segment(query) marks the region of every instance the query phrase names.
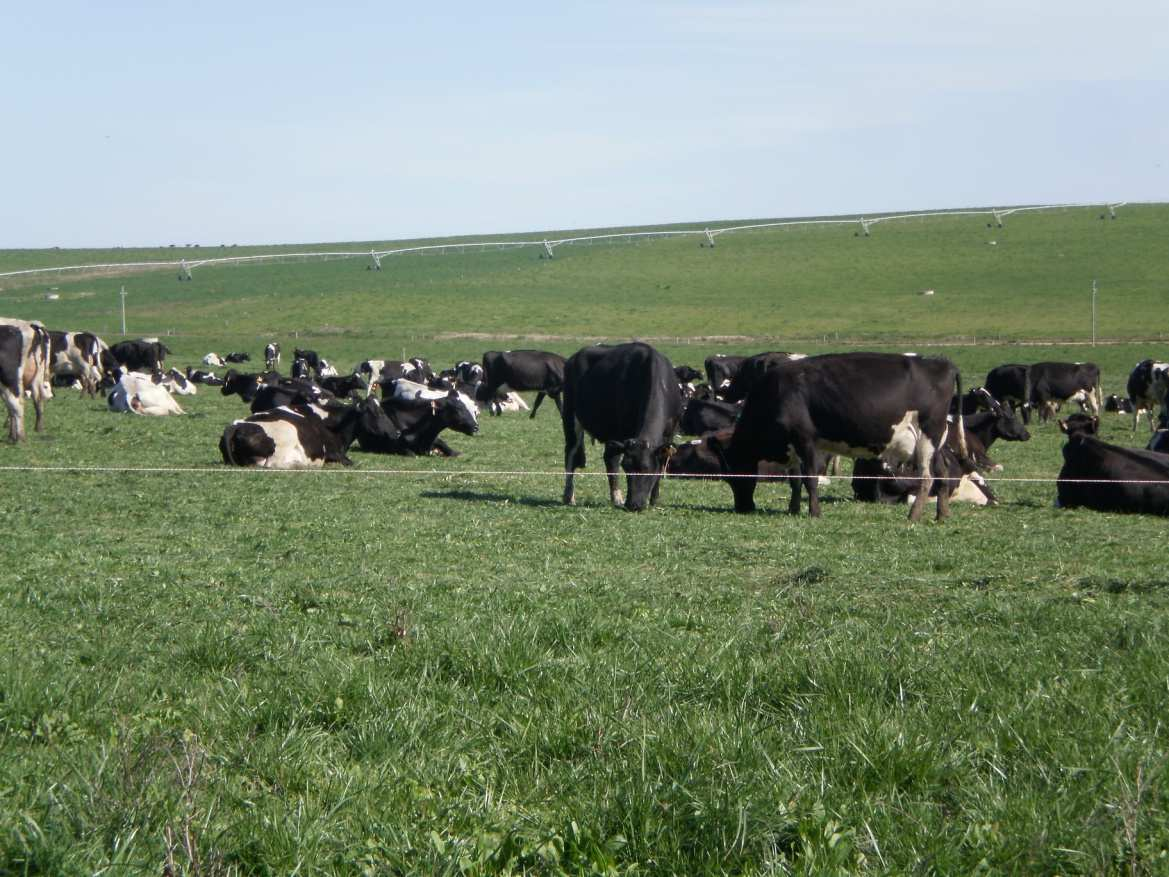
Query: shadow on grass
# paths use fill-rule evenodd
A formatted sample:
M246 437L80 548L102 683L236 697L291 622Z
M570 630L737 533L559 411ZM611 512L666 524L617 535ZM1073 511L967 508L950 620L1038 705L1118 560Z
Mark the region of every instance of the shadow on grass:
M538 507L561 507L562 503L556 498L547 498L525 497L498 493L467 490L451 490L447 491L433 490L426 490L419 493L419 497L455 500L469 502L507 502L525 506Z

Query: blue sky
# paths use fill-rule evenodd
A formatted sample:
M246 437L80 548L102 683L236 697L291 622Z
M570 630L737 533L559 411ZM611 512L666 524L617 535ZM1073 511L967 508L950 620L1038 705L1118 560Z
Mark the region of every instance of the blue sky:
M445 4L428 11L416 4L354 3L300 7L293 3L46 3L5 13L5 50L0 57L7 132L0 139L5 185L0 210L0 247L91 246L345 241L728 219L1073 201L1169 200L1169 3L1149 2L847 2L733 2Z

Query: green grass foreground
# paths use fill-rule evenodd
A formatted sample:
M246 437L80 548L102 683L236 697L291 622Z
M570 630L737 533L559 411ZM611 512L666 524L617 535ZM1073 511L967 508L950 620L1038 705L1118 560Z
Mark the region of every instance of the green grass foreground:
M354 453L356 467L313 473L240 472L220 466L217 438L245 406L203 387L180 418L117 416L67 390L49 403L46 432L0 451L0 492L7 498L0 596L0 874L197 874L610 874L1169 873L1165 718L1169 713L1169 578L1162 555L1163 519L1054 510L1054 484L996 481L1000 508L957 507L952 521L908 526L905 509L854 504L846 479L833 480L820 521L786 516L787 487L760 486L760 514L735 516L725 484L668 481L659 508L639 515L608 508L595 447L574 508L560 506L560 476L468 473L560 470L563 445L555 409L484 420L478 437L449 436L461 458L411 460ZM537 326L569 335L598 320L615 334L651 334L674 325L667 299L636 313L622 260L671 243L584 249L550 263L528 259L511 274L566 272L574 260L614 261L608 297L523 310L486 263L454 256L421 260L441 276L466 271L451 290L378 298L327 284L400 282L338 264L222 269L240 290L154 279L180 365L235 346L257 353L270 329L289 351L309 315L338 329L314 336L316 348L343 367L445 328ZM956 347L948 350L972 386L997 362L1093 358L1103 366L1106 392L1120 392L1133 362L1164 351L1151 344L1098 347ZM1060 433L1049 424L1030 443L994 446L1006 478L1053 478L1060 466ZM680 300L676 335L713 333L750 295L729 276L725 302L690 289ZM52 304L30 289L3 292L11 314L44 317L51 305L87 326L87 285L148 282L76 280ZM847 300L837 297L800 350L833 349L821 336L857 331ZM497 345L432 335L408 348L444 364ZM1146 276L1149 298L1164 294L1152 279L1165 254L1133 246L1131 276ZM1156 336L1159 325L1137 295L1124 323L1133 336ZM735 332L761 336L783 326L760 311L741 310ZM917 338L966 334L942 320L905 324ZM28 471L24 467L194 468L196 472ZM667 344L672 360L698 365L712 344ZM1105 417L1108 440L1143 445L1125 418ZM1113 234L1138 212L1111 223L1077 213L1095 234ZM841 248L883 246L881 225L868 240L841 239ZM405 328L398 314L420 319L430 305L448 313ZM986 319L1021 320L999 303ZM569 352L579 344L562 338L540 345Z

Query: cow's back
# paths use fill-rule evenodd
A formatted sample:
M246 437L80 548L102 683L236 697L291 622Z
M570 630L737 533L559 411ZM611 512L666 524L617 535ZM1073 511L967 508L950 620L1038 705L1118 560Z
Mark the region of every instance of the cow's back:
M647 344L634 342L618 346L584 348L568 360L565 371L564 416L576 418L593 437L602 442L643 438L653 445L667 441L673 436L682 412L682 400L670 360Z

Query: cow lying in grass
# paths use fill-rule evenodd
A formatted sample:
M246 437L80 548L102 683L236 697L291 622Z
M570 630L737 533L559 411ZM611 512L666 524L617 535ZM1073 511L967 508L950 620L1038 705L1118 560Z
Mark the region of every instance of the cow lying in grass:
M1060 422L1061 429L1069 436L1063 448L1064 464L1058 476L1056 506L1062 508L1082 507L1100 511L1169 515L1169 455L1108 444L1093 436L1098 428L1098 418L1074 415Z
M110 392L107 398L108 407L114 412L129 412L146 416L164 416L185 413L172 396L161 374L153 376L131 371L123 374L118 383Z

